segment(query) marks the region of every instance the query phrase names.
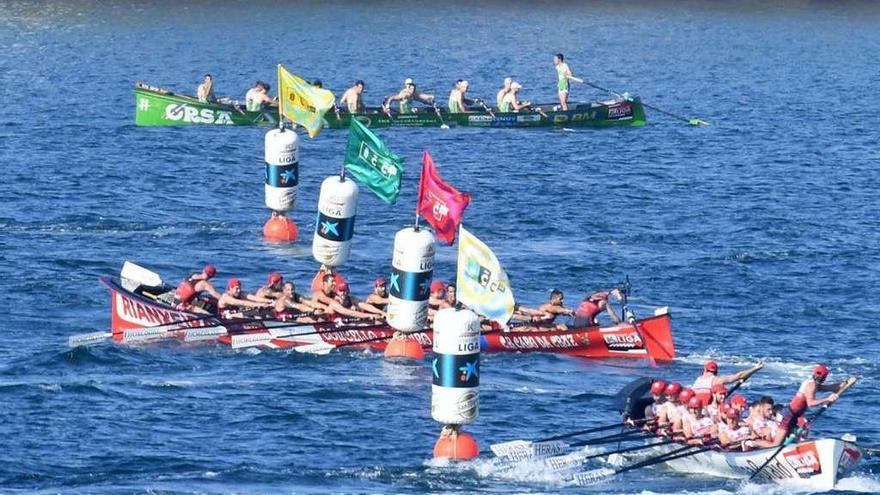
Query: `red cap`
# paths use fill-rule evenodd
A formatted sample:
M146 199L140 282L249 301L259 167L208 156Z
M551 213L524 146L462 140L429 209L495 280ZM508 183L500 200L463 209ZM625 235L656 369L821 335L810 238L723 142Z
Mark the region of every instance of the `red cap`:
M278 272L273 272L268 275L268 284L271 285L275 284L280 283L283 281L283 275Z
M681 384L674 382L667 385L665 391L665 395L669 397L677 397L681 390Z
M731 405L735 408L742 410L749 404L746 399L743 395L739 394L735 394L731 399Z
M431 282L430 288L430 292L436 292L441 290L445 290L446 286L444 282L438 280Z
M346 280L341 274L337 273L333 275L335 283L338 287L340 284L346 284Z
M349 286L347 282L343 280L344 281L338 282L337 281L335 288L336 292L348 292L349 290Z
M792 413L796 415L802 415L806 411L807 407L807 401L805 396L801 393L797 393L793 398L789 404L789 408Z
M827 366L823 364L817 364L813 369L813 375L823 378L827 378L829 374L829 370Z
M212 264L208 264L204 267L203 271L208 278L214 277L215 276L217 271L215 266Z
M702 409L703 405L702 400L697 397L691 397L688 401L686 406L690 409ZM687 391L683 391L682 394Z
M708 372L717 373L718 371L718 366L717 362L713 360L708 360L704 365L704 371Z
M241 283L239 279L235 278L230 278L227 285L227 289L230 289L234 287L240 287Z
M379 277L375 279L373 283L374 287L377 287L387 285L387 280L383 277Z
M720 393L727 393L727 390L724 384L718 383L712 385L711 389L711 393L713 394Z
M723 410L723 414L726 418L733 419L741 419L741 412L734 407L730 406L726 406Z
M665 381L661 380L657 380L652 383L650 391L652 395L662 395L666 387Z
M680 403L688 404L691 399L695 397L695 393L692 389L688 388L683 390L679 394L678 399ZM702 401L701 406L702 408Z

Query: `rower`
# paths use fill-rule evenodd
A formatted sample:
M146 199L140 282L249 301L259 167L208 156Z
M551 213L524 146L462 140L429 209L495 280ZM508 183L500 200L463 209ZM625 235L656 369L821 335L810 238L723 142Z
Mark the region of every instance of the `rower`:
M666 385L664 381L659 379L652 382L650 392L653 402L645 407L645 412L644 417L649 420L652 419L659 418L660 411L664 406L665 401L664 392Z
M222 317L227 318L242 318L241 308L267 308L272 306L273 301L248 294L243 294L241 281L236 278L231 278L228 282L226 292L223 293L218 301L218 308Z
M688 412L688 407L691 399L695 397L694 391L689 388L683 388L679 394L677 404L675 405L677 412L677 420L672 423L672 429L673 433L681 433L683 428L683 422Z
M200 102L207 103L213 103L217 101L214 93L213 78L210 73L206 73L203 77L203 82L197 87L197 97Z
M433 310L435 312L442 308L446 295L446 285L443 281L437 280L433 280L430 286L430 291L428 303L429 311Z
M274 300L281 296L283 288L283 277L281 273L277 272L271 272L268 276L266 285L262 286L256 293L256 296L267 299Z
M751 432L748 426L742 423L740 413L736 408L731 405L724 405L721 409L721 420L717 428L719 441L723 445L728 445L742 442L751 438Z
M711 400L706 406L706 414L714 420L720 423L721 419L721 414L722 406L724 406L724 401L727 394L727 390L723 384L717 383L712 386L711 391Z
M389 111L390 102L399 101L399 113L403 114L413 112L412 102L417 101L427 105L434 105L435 101L434 96L429 94L419 92L412 78L407 78L404 82L404 88L394 95L388 96L383 102L382 106L385 111Z
M296 292L294 282L288 281L283 283L281 294L276 299L274 305L274 315L276 319L283 321L293 320L305 322L308 321L316 321L310 318L302 316L304 314L322 311L314 308L311 301Z
M312 301L314 307L325 309L331 304L336 296L336 276L331 273L325 273L322 278L319 290L313 292Z
M618 324L621 320L616 314L611 304L609 304L609 297L614 296L618 301L622 301L622 295L618 289L614 289L610 291L598 291L588 295L581 303L575 312L575 327L579 328L599 325L597 318L600 313L607 312L610 318L614 324Z
M849 377L845 382L830 384L824 384L830 373L827 366L820 363L813 368L812 377L801 384L797 392L806 398L807 407L813 407L832 402L837 399L839 390L845 385L851 381L855 381L855 377ZM831 394L821 399L816 399L816 392L831 392Z
M662 406L659 410L657 427L660 433L665 435L672 431L672 427L678 418L679 412L677 406L678 397L682 390L679 383L673 382L666 385L664 392L666 399Z
M750 428L754 437L759 438L765 437L769 438L769 425L768 421L772 414L773 400L770 396L762 396L750 409L749 414L745 421Z
M499 111L503 113L512 112L518 112L523 109L526 109L531 106L531 102L518 100L518 91L523 88L520 83L513 81L510 86L509 90L502 99L501 105L499 105Z
M365 88L365 83L361 80L357 80L352 87L351 87L344 92L339 101L339 105L344 107L348 112L353 114L358 113L363 113L365 110L362 94Z
M210 312L201 306L193 303L198 293L194 289L193 285L189 280L185 280L180 283L175 291L175 301L172 307L176 310L205 314L210 314Z
M564 306L564 293L560 290L555 288L551 290L549 300L536 309L521 306L517 309L520 313L529 317L530 321L542 326L549 325L553 325L555 318L559 315L574 316L574 311Z
M246 110L251 111L261 111L264 105L271 104L277 101L277 98L270 97L269 94L271 87L268 83L261 81L257 81L253 87L248 90L245 97L246 103Z
M456 285L451 283L446 286L445 292L444 307L456 308L458 304L457 298Z
M496 98L496 104L500 111L502 111L501 108L502 107L504 98L510 90L513 81L511 77L506 77L501 88L498 92Z
M787 407L788 410L772 438L748 440L744 443L745 447L769 448L776 447L782 444L786 441L790 434L798 432L799 428L804 428L809 424L802 418L808 407L808 399L802 393L797 393ZM832 403L839 397L834 393L835 397L827 403Z
M704 414L703 403L699 398L694 396L690 398L687 404L687 411L682 418L682 430L687 443L691 444L700 445L709 439L717 436L717 428L712 419L708 416Z
M731 398L729 403L731 407L735 409L741 417L745 410L748 405L748 402L744 395L738 394L734 394Z
M378 320L385 318L383 311L377 314L358 310L359 306L359 300L350 295L348 283L343 281L342 283L335 284L335 297L327 306L328 319L334 319L341 316L345 316L355 318Z
M697 378L692 386L698 397L707 405L711 399L711 390L713 385L718 384L724 385L738 381L747 377L753 373L763 368L763 363L759 362L756 366L730 375L718 375L719 368L717 362L713 360L709 360L704 365L704 370L702 375Z
M448 109L450 113L467 113L468 111L467 102L465 97L469 84L466 80L459 79L455 83L454 87L450 92L448 103Z
M568 111L568 100L570 85L570 81L583 82L583 80L573 76L570 68L564 61L564 55L561 53L557 53L554 57L554 63L557 74L557 87L560 105L560 109L563 111Z

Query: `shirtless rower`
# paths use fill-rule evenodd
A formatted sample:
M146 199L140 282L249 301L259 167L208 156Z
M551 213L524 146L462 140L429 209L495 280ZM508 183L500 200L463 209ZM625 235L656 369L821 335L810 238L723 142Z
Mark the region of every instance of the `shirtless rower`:
M496 96L496 104L497 108L501 109L504 98L510 90L513 81L511 77L506 77L503 82L503 84L501 88L498 92Z
M352 87L351 87L344 92L339 101L339 105L344 107L349 113L361 113L365 111L362 94L365 88L365 83L361 80L357 80Z
M510 86L509 90L502 99L501 105L499 105L499 111L503 113L514 112L519 112L520 110L527 109L531 106L531 102L527 101L520 101L518 98L518 91L523 88L520 83L513 81Z
M745 370L733 374L725 375L718 375L719 367L716 361L710 360L704 364L704 369L703 374L696 379L692 387L699 398L707 405L711 399L711 390L713 386L717 384L726 385L746 378L755 372L763 368L763 362L759 362L757 365Z
M267 299L274 300L281 296L283 288L283 277L281 273L277 272L273 272L268 275L266 286L265 284L256 292L256 296Z
M384 277L380 277L373 281L373 291L364 301L359 304L360 309L364 311L376 314L381 314L386 311L387 306L389 302L387 288L387 281Z
M570 81L583 82L583 80L572 75L572 72L568 65L564 61L564 55L561 53L557 53L554 57L554 63L557 74L557 87L560 105L560 109L564 111L568 111L568 100L570 85Z
M335 284L335 296L331 302L327 305L328 318L333 319L340 316L345 316L355 318L378 320L383 319L385 315L383 311L377 314L359 310L359 300L350 295L348 283L343 281L342 283Z
M245 97L246 103L246 109L249 111L259 111L263 109L263 106L276 102L277 98L270 97L269 94L271 87L268 83L261 81L257 81L253 87L248 90Z
M336 296L336 276L332 273L327 272L323 275L319 290L313 292L312 299L313 307L325 309L331 304Z
M275 300L274 306L275 318L283 321L294 320L304 322L316 321L317 320L303 314L320 312L324 311L314 307L312 301L297 293L293 282L288 281L283 283L281 294Z
M383 102L383 108L386 112L390 109L390 102L399 101L399 113L403 114L413 112L412 102L417 101L427 105L434 105L435 99L433 95L419 92L412 78L407 78L404 82L404 88L394 95L388 96Z
M687 443L697 445L701 445L712 438L717 437L717 427L711 417L705 414L702 401L697 397L691 397L687 404L687 411L682 420L682 430Z
M744 443L744 447L753 448L769 448L776 447L785 442L789 435L797 431L799 426L806 426L807 422L802 418L808 407L806 398L803 394L797 393L787 407L787 411L775 432L772 438L748 440ZM838 397L835 393L834 399L827 403L834 402Z
M465 97L469 84L466 80L459 79L455 83L454 87L450 92L448 103L448 109L450 113L468 113L467 101Z
M267 308L272 306L273 301L248 294L243 294L241 281L236 278L231 278L228 282L226 292L223 293L218 301L218 308L221 315L226 318L242 318L241 308Z
M803 395L806 400L807 407L813 407L832 402L838 398L838 393L841 388L848 383L856 380L852 376L843 382L831 384L824 384L830 373L828 367L823 364L818 364L813 368L812 377L801 384L797 392ZM831 394L821 399L816 398L816 392L832 392Z
M203 78L203 82L197 87L197 97L200 102L211 103L215 102L216 98L214 92L213 77L210 73L206 73Z
M455 308L458 304L457 298L456 285L452 283L447 285L445 292L444 307Z
M610 291L598 291L588 295L581 303L575 312L575 320L574 325L579 328L599 325L597 318L600 313L607 312L611 320L614 324L618 324L621 320L617 315L610 303L610 297L615 297L619 302L623 298L619 289L614 289Z

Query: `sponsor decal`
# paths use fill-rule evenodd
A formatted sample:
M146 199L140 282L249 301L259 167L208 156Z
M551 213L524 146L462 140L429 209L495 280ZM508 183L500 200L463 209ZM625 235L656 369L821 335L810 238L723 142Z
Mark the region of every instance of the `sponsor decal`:
M632 105L628 102L623 102L613 106L608 107L608 119L621 119L631 117L633 113L632 109Z
M513 350L533 350L556 349L567 349L580 347L580 344L572 334L562 334L558 335L546 335L500 336L499 343L503 348Z
M638 335L634 332L630 333L604 333L603 336L604 341L609 351L626 352L630 352L634 351L639 352L644 352L644 343Z
M491 125L495 119L489 115L469 115L468 120L469 124L476 125Z
M516 122L521 123L525 123L540 122L541 118L540 114L525 114L521 115L516 115Z
M182 322L180 327L200 327L206 325L203 320L186 322L197 317L187 313L160 308L142 303L120 293L115 291L115 303L114 305L116 314L122 321L133 324L139 327L150 327L170 324L176 322ZM169 329L162 329L162 333Z
M815 442L810 442L797 445L792 449L782 454L785 460L795 471L801 478L808 478L822 473L821 464Z
M295 161L289 164L277 165L266 163L265 172L265 183L270 186L275 187L292 187L297 185L299 176L298 169L298 162ZM278 161L285 161L282 155ZM292 160L295 156L291 154L289 156Z
M839 470L844 470L848 469L853 466L858 462L861 457L861 453L858 449L854 449L849 447L844 447L841 454L841 458L839 464Z
M323 238L331 241L342 242L350 240L353 236L355 219L356 217L341 218L328 216L319 211L316 221L316 233Z
M232 125L233 123L230 111L214 110L208 108L198 109L185 103L177 104L172 103L166 106L164 114L164 118L167 120L198 124Z
M471 388L479 385L479 354L473 354L455 355L451 354L436 354L432 362L432 367L433 385L450 388Z
M404 300L420 302L428 300L430 293L430 286L433 274L432 270L420 272L409 272L401 270L392 265L392 271L388 284L389 296Z
M398 172L396 166L386 157L381 153L368 145L367 141L361 141L358 153L359 158L376 170L382 174L384 178L388 179L397 175Z

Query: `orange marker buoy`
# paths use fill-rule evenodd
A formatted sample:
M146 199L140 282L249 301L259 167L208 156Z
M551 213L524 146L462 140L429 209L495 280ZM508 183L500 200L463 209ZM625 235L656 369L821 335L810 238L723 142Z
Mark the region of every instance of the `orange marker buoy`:
M420 343L412 339L405 335L400 336L396 336L389 341L384 352L384 356L391 358L395 357L406 358L417 360L422 360L425 355Z
M292 220L285 216L274 211L271 216L264 226L263 231L264 239L271 242L294 242L298 236L298 229L296 225Z
M446 425L441 432L440 436L435 444L433 451L434 458L440 458L454 460L470 460L479 456L479 448L475 439L469 434L460 430L460 425Z

